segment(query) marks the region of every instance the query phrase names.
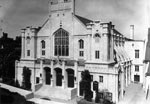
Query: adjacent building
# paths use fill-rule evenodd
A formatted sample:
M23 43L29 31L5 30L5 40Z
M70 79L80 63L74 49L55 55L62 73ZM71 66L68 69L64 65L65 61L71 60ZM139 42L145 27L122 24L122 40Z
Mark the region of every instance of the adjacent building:
M143 87L146 93L146 99L149 99L150 101L150 93L149 95L150 91L149 93L150 85L150 27L148 30L148 36L145 47L145 51L144 64L144 85L143 83L144 86Z
M131 76L131 81L134 82L142 83L143 85L144 79L144 67L143 63L145 51L145 41L143 40L135 40L134 37L134 25L131 25L130 28L131 29L130 32L130 39L126 39L125 46L126 51L128 51L128 54L132 61Z
M20 61L16 61L15 79L19 81L20 85L25 86L26 81L23 73L26 71L30 76L26 79L29 79L31 84L31 88L34 93L35 97L39 97L48 96L46 97L68 100L74 99L75 97L84 95L82 90L80 87L81 76L81 72L85 70L89 70L92 80L91 88L93 92L93 99L95 99L95 93L93 90L93 84L94 82L98 83L99 92L107 92L109 97L112 101L118 103L119 99L123 97L125 88L130 84L131 80L131 60L125 50L124 46L125 42L125 38L120 32L115 29L114 25L110 22L106 23L104 22L91 20L80 16L75 13L75 0L50 0L49 4L50 12L49 17L42 26L37 28L31 27L27 27L24 29L22 29L22 48L21 57Z

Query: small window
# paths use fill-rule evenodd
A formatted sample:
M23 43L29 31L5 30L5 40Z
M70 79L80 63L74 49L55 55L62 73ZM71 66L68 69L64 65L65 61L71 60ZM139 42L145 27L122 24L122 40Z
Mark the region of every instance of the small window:
M139 72L139 66L137 65L135 65L135 71L138 72Z
M99 82L103 82L103 76L99 76Z
M30 50L27 50L27 56L30 56Z
M84 51L79 51L79 56L82 57L84 56Z
M45 41L43 40L41 41L42 49L45 49Z
M100 36L97 32L94 37L95 38L95 42L98 43L99 43L100 37Z
M95 58L97 59L101 58L99 56L99 51L95 51Z
M45 50L42 50L42 55L45 55Z
M28 35L26 39L27 40L27 44L30 44L30 37Z
M40 78L38 77L36 77L36 83L38 84L40 80Z
M84 42L81 38L79 41L79 49L83 49L84 47Z
M135 58L139 58L139 50L135 50Z
M70 0L64 0L64 2L70 2Z

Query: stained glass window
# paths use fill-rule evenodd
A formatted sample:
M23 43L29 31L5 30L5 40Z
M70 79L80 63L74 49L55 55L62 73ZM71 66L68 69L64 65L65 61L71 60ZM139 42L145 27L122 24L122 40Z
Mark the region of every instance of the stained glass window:
M55 39L55 56L69 56L69 37L68 32L61 28L59 29L54 33Z

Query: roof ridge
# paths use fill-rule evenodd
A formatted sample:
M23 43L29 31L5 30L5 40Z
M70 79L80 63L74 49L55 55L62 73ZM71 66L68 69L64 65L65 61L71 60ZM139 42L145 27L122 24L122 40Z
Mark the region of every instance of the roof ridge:
M75 14L76 17L85 25L88 23L92 22L92 20L86 18Z

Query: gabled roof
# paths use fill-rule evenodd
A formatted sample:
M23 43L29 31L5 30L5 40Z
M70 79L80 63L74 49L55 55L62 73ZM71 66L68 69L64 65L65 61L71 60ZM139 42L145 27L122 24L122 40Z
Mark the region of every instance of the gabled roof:
M148 42L146 46L145 59L144 61L150 61L150 42Z
M85 25L88 23L92 22L92 20L86 18L76 15L74 16L76 17Z
M146 76L150 76L150 65L149 63L148 69L146 73Z
M146 45L145 57L145 61L144 59L145 63L146 61L150 61L150 27L148 30L148 41Z
M115 29L114 28L114 33L116 33L120 35L118 36L123 36L123 34L122 34L118 31Z

